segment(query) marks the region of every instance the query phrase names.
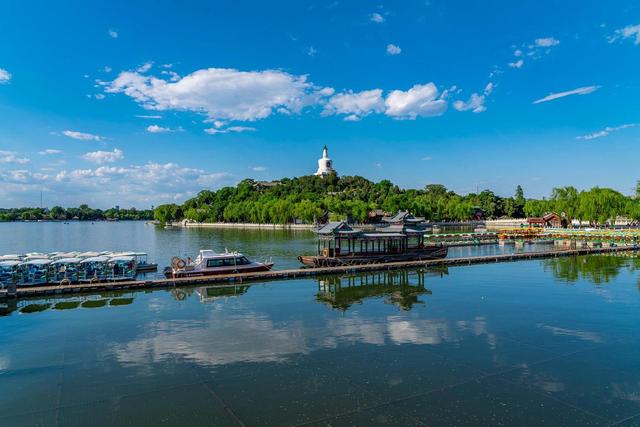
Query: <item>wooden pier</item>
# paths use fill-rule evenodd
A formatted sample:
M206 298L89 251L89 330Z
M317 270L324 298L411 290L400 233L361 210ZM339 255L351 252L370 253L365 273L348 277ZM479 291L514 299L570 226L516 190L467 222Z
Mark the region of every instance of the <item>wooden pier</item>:
M417 261L316 268L307 268L221 275L214 276L167 279L142 280L88 284L81 284L17 287L15 295L8 295L6 288L0 291L0 299L9 297L22 298L37 297L51 295L66 295L118 290L126 290L150 288L161 288L210 285L218 284L223 285L262 281L293 279L324 275L338 274L418 268L437 266L458 266L476 264L525 260L570 256L611 253L638 250L637 246L617 246L598 248L588 247L582 248L511 254L490 255L458 258L451 258Z

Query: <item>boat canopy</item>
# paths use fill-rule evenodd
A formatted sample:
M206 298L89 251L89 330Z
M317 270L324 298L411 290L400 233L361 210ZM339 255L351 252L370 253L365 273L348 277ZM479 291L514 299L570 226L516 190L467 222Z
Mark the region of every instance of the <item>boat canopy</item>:
M50 258L56 260L68 258L73 258L77 257L78 253L79 252L69 252L65 253L59 253L53 256Z
M132 256L117 256L109 259L110 262L130 262L135 260L136 259Z
M82 258L92 258L101 255L99 252L91 251L87 251L89 252L84 252L77 255L77 257Z
M81 263L82 259L80 258L75 257L71 257L69 258L63 258L53 261L53 264L76 264Z
M94 262L105 262L109 261L110 257L103 255L99 255L101 256L96 256L82 259L81 262L82 264Z
M202 259L223 258L239 257L243 256L243 254L238 252L234 252L216 253L215 251L211 250L200 250L199 253L198 257Z
M13 267L18 265L22 263L21 261L13 260L7 260L3 261L0 261L0 267Z
M18 255L2 255L4 256L0 256L0 261L12 261L19 260L22 258Z
M24 262L19 265L46 265L51 264L52 261L50 259L42 258L34 258L36 259L31 259Z

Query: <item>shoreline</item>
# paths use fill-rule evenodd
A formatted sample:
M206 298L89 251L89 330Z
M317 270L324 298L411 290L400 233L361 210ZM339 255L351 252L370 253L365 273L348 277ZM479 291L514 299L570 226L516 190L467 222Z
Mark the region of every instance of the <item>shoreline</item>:
M200 223L183 221L181 222L175 222L166 224L173 227L190 228L219 228L242 229L273 229L296 230L313 230L316 226L312 224L272 224L250 223L224 223L219 222L215 223Z

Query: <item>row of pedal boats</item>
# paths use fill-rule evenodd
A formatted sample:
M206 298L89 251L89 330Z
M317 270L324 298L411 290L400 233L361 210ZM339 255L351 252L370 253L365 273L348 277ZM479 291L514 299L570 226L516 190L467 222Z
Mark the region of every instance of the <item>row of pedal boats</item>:
M0 256L0 287L5 287L9 285L26 286L57 284L86 283L131 280L135 278L138 273L157 270L157 264L147 262L147 254L142 252L106 252L64 252L42 253L12 254Z

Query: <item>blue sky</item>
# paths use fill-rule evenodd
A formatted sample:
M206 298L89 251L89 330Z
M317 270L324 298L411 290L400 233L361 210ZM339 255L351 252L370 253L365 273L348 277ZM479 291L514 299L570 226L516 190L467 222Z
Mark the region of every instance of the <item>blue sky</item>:
M528 196L547 196L555 185L608 186L629 194L640 175L637 166L640 121L638 103L640 96L640 4L633 2L533 1L529 2L408 0L401 2L294 1L288 2L229 2L111 1L96 5L79 1L47 2L7 0L0 5L0 207L39 205L42 191L45 205L144 206L184 200L202 189L234 184L243 178L274 179L314 173L324 143L340 175L362 175L373 180L389 179L407 189L437 182L462 193L489 188L501 195L510 195L520 183Z

